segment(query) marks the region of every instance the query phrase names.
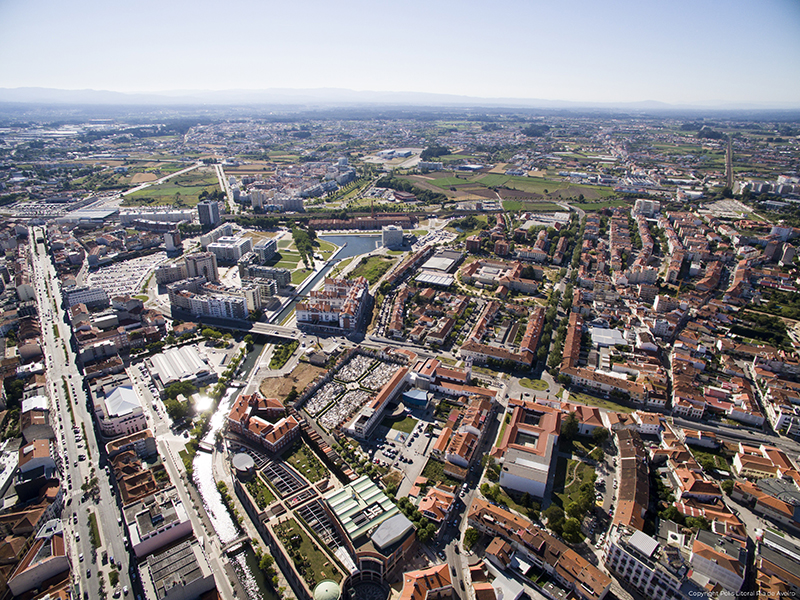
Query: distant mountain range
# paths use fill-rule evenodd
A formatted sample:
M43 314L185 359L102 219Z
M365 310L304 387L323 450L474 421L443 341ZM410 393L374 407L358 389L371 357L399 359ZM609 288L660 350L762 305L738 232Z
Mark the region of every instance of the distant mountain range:
M141 93L126 93L102 90L69 90L49 88L28 87L24 88L0 88L0 103L13 103L59 105L196 106L270 105L316 107L397 106L526 108L531 109L581 109L661 112L695 110L800 110L800 103L736 103L726 102L678 105L655 101L646 101L621 103L579 102L552 100L513 98L488 98L432 93L357 91L337 88L242 90L207 91L201 90L182 90Z

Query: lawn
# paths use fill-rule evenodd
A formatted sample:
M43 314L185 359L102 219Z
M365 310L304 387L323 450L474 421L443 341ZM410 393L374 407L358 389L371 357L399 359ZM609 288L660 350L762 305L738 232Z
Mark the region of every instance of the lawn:
M329 476L328 470L319 459L307 445L301 441L293 446L285 457L283 458L310 481L313 484Z
M419 421L410 416L406 416L402 421L393 421L386 417L380 425L408 434L412 432Z
M370 285L376 282L394 265L397 260L381 256L363 257L357 267L351 271L349 277L353 279L363 275Z
M305 562L305 568L299 571L303 573L303 578L310 588L325 579L331 579L338 583L342 578L341 574L328 557L300 527L294 519L290 519L275 527L276 533L297 567Z
M617 412L631 413L636 409L616 403L615 402L580 392L569 392L569 401L596 407Z
M571 502L577 500L581 484L585 481L590 480L595 470L587 464L580 461L559 457L557 461L556 470L556 474L553 486L553 502L562 508L566 508Z
M93 510L89 515L90 536L92 545L95 548L99 547L101 544L100 534L96 514Z
M303 268L298 270L293 271L291 277L291 283L294 285L298 285L308 277L308 275L312 273L312 270Z
M540 391L544 391L548 389L548 384L544 381L540 379L532 380L526 378L522 378L519 383L524 387L533 390Z
M335 244L328 242L324 240L317 240L315 244L315 252L320 254L326 259L330 257L337 248Z
M245 484L249 492L254 499L260 510L263 510L277 500L269 488L261 479L260 475L256 473L256 477L249 481Z

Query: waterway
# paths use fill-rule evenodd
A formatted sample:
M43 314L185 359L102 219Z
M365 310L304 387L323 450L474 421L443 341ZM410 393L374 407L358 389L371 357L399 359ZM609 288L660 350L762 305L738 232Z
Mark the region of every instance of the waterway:
M215 532L223 545L239 536L241 531L228 512L217 489L213 474L213 454L201 451L196 454L193 464L193 478ZM252 549L247 544L243 550L230 557L230 561L249 599L278 600L275 594L258 567L258 562ZM241 390L237 388L229 388L220 401L217 410L209 421L209 430L202 440L214 446L216 433L221 430L233 402ZM240 377L246 380L264 348L264 343L257 343L244 361ZM228 490L232 495L234 490Z
M279 325L294 311L297 304L305 296L323 279L338 262L344 259L369 253L380 246L381 235L356 235L340 235L320 236L320 239L333 243L340 247L333 260L329 262L307 283L298 291L297 296L283 308L271 322Z

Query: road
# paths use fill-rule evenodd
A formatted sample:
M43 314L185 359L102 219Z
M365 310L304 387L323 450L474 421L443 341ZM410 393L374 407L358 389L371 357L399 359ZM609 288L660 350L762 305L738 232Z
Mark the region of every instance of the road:
M35 242L37 235L45 236L42 228L32 228L29 234L36 248L32 260L36 289L41 315L47 378L52 391L54 414L58 416L56 439L62 464L62 473L66 481L64 519L72 565L80 565L73 570L73 576L81 591L94 598L99 582L98 573L110 573L111 565L103 565L101 558L103 549L120 562L119 585L133 589L130 581L128 556L124 544L124 532L117 519L120 515L108 476L100 465L100 450L93 429L93 420L86 406L87 397L82 385L83 379L76 366L77 359L69 343L71 333L62 306L62 299L56 273L43 244ZM96 555L92 548L89 524L89 514L96 515L100 536L100 545ZM99 490L94 501L81 493L81 486L93 477L97 477ZM79 455L86 455L87 460L79 460ZM74 413L74 422L70 412L70 405ZM67 394L63 388L65 381L67 385ZM72 427L80 423L77 430Z
M218 179L221 190L225 193L227 199L227 203L230 208L232 214L236 214L241 212L241 207L234 201L232 192L228 181L226 178L222 164L214 164L214 166Z

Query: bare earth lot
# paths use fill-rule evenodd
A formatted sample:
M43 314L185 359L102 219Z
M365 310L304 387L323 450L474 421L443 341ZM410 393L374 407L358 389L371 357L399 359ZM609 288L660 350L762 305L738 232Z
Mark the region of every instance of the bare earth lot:
M296 388L298 392L302 392L313 380L326 371L326 369L300 362L293 370L290 375L282 377L276 377L266 378L261 382L260 390L263 395L269 398L283 398L290 393L292 387Z

